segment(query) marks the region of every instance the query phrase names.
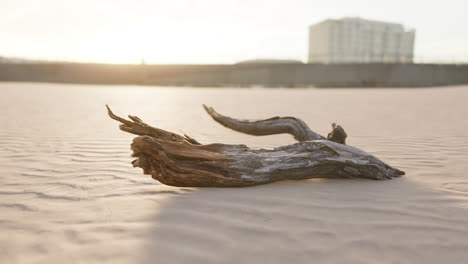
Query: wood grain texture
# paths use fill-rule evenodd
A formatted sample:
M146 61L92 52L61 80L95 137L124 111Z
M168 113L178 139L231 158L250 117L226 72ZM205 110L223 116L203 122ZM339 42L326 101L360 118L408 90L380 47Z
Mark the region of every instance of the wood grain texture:
M291 117L277 117L258 121L240 120L219 114L213 108L204 106L209 115L216 121L228 128L241 132L253 135L268 135L282 133L291 134L300 142L272 149L253 150L244 145L214 144L203 145L187 135L183 136L147 125L139 117L129 115L130 121L114 114L107 105L109 116L113 119L119 121L121 130L138 135L133 141L131 147L133 154L137 159L133 161L133 166L142 168L145 174L149 174L155 179L166 185L192 187L235 187L256 185L285 180L296 180L316 178L353 178L358 177L378 180L389 179L403 175L404 172L388 165L372 155L351 146L345 145L346 133L342 127L334 124L332 132L328 135L328 139L312 131L302 120Z

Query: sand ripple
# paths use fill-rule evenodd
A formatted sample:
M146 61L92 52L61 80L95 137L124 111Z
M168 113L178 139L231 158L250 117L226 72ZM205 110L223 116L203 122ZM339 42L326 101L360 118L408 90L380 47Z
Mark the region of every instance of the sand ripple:
M90 87L42 84L0 84L4 96L0 98L0 110L5 113L0 118L0 263L363 263L465 263L468 258L468 150L467 87L411 90L402 89L392 90L288 90L178 89L130 87ZM107 118L103 106L107 102L123 113L136 114L151 123L182 133L188 133L203 142L245 143L256 148L269 148L293 142L292 138L284 135L262 138L239 135L213 123L199 107L201 103L213 104L222 112L241 117L267 117L278 114L299 116L322 134L328 132L330 122L337 121L345 127L350 135L349 143L371 152L389 163L406 171L406 177L384 182L364 180L315 180L277 183L258 187L235 189L201 188L175 188L162 185L132 167L129 147L132 137L117 130L117 124ZM288 97L289 105L279 104Z

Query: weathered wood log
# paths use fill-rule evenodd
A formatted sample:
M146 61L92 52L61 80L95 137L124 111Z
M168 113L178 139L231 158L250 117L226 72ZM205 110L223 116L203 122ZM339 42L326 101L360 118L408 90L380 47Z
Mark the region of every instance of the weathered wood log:
M155 179L165 184L174 186L197 187L205 186L220 187L227 187L248 186L268 183L276 181L318 178L352 178L356 177L380 180L402 176L404 172L388 165L370 154L351 146L345 145L346 133L342 127L334 124L332 132L328 135L328 139L312 131L302 120L291 117L276 117L258 121L240 120L218 114L213 108L204 106L209 115L220 124L237 131L253 135L268 135L282 133L292 134L299 142L298 143L272 149L253 150L244 145L214 144L203 145L187 135L182 136L157 128L148 125L136 116L129 116L130 120L125 119L114 114L107 105L108 114L111 118L122 123L120 129L140 136L133 140L131 146L133 156L138 158L133 161L133 166L142 168L145 174L149 174Z

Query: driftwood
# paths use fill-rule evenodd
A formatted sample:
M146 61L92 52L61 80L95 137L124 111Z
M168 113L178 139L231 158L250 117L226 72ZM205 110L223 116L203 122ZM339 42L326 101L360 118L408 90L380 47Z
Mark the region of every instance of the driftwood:
M403 175L404 172L388 165L371 155L354 147L345 145L346 133L340 125L332 124L333 131L326 138L312 131L302 120L292 117L277 117L256 121L240 120L218 114L212 107L203 106L208 114L216 121L226 127L244 133L257 136L284 133L292 134L299 143L284 146L269 150L264 149L256 150L250 149L244 145L212 144L203 145L194 139L186 135L180 135L147 125L139 118L135 116L129 116L130 121L116 115L107 107L109 117L122 123L119 129L139 136L134 139L131 148L133 152L132 156L138 158L132 162L134 167L141 167L145 174L149 174L155 179L164 184L175 186L197 187L204 186L231 187L256 185L285 180L295 180L317 178L351 178L358 177L378 180L389 179Z

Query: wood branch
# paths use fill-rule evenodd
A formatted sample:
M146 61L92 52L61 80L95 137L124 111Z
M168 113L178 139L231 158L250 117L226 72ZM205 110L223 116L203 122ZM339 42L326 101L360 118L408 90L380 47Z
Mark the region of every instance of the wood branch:
M174 186L199 187L204 186L223 187L249 186L285 180L296 180L316 178L352 178L356 177L380 180L402 176L404 172L390 166L373 156L354 147L323 139L304 141L298 143L269 150L253 150L244 145L213 144L201 145L196 140L146 125L138 117L128 116L132 121L117 116L108 108L108 113L111 118L122 123L120 128L124 131L143 136L135 138L131 146L133 156L138 158L132 162L134 166L142 168L145 174L149 174L155 179L165 184ZM228 128L236 127L237 120L221 116L212 109L204 107L221 121L230 120ZM279 127L271 121L275 120L284 125L284 118L262 120L257 122L269 121L267 127ZM255 122L246 121L250 125ZM305 129L301 124L300 129ZM335 124L334 131L338 128ZM339 138L344 135L335 136Z
M336 124L337 123L332 123L332 131L327 135L327 139L341 144L345 144L345 141L347 137L347 135L345 131L341 126Z
M194 139L186 135L183 136L157 128L150 126L145 123L139 118L135 116L128 116L132 121L123 118L118 116L113 113L108 105L106 105L109 117L113 119L122 123L119 127L123 131L137 135L145 135L157 138L164 140L168 140L182 142L189 142L189 143L198 145L201 144Z
M291 117L275 117L267 119L254 121L248 120L241 120L222 115L218 113L211 107L203 105L204 108L209 115L216 121L222 125L233 130L251 135L259 136L285 133L293 135L295 139L301 142L305 141L325 139L326 138L312 131L305 122L297 118Z

